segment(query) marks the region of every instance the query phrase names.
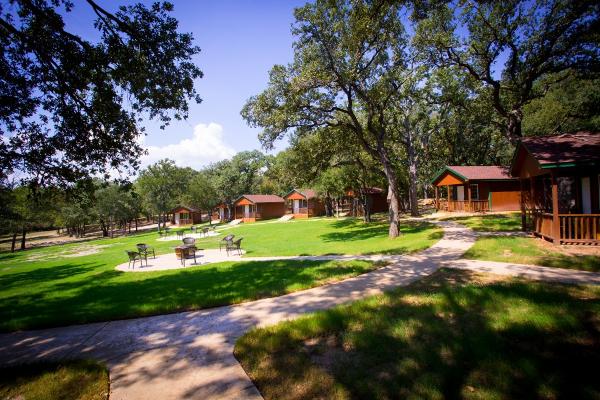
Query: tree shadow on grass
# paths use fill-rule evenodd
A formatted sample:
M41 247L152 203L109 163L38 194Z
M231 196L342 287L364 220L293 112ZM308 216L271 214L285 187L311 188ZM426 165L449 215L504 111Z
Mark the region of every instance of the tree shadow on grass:
M332 225L339 230L318 236L326 242L336 242L359 241L378 237L385 238L388 234L388 225L383 223L364 223L360 221L350 220L337 221ZM404 221L400 227L401 236L397 239L402 240L402 235L417 234L432 228L435 226L425 221Z
M99 267L93 264L82 266L70 265L53 272L38 270L19 276L11 285L31 285L35 282L50 282L58 280L39 289L4 297L0 308L1 330L28 329L137 317L220 306L280 295L320 284L325 281L341 279L367 272L373 268L371 262L357 261L343 263L332 261L277 260L240 262L218 266L201 266L164 273L125 273L113 270L99 272L88 279L72 281L62 279L75 272L84 273Z
M470 284L476 276L468 271L440 272L436 277L416 283L411 288L396 291L375 301L366 301L320 313L315 316L284 324L274 328L254 331L241 338L236 345L236 355L266 399L339 398L596 398L600 395L600 384L596 372L600 357L600 328L597 317L600 307L600 294L577 293L578 288L519 282L513 283Z

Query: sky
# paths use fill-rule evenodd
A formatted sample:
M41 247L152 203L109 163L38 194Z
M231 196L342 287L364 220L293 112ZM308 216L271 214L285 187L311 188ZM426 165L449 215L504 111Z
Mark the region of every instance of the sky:
M232 157L236 152L261 148L257 136L260 130L248 127L240 115L240 111L248 98L261 92L266 88L269 71L274 64L285 64L291 61L293 56L291 28L294 8L304 4L306 0L170 0L174 5L173 16L179 20L181 32L191 32L202 52L192 59L204 73L204 77L196 81L196 88L203 100L201 104L191 103L188 121L174 121L162 131L159 123L148 120L143 123L147 131L147 136L143 138L143 144L148 150L148 155L142 158L142 167L164 158L172 158L179 166L188 166L198 169L210 163ZM83 37L93 39L99 36L93 25L94 14L84 0L74 0L75 6L72 12L64 15L66 26ZM115 11L119 5L132 3L125 0L99 0L99 4L110 11ZM284 149L288 141L284 139L276 145L274 152Z

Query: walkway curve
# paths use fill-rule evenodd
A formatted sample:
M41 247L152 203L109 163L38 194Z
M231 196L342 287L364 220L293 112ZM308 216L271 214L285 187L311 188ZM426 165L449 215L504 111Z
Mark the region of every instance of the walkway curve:
M283 320L295 318L305 313L325 309L406 285L434 272L440 267L467 268L495 273L496 269L488 263L459 259L475 241L477 235L467 227L448 221L431 221L443 227L445 236L430 248L413 255L384 256L391 264L368 273L342 281L282 296L234 305L198 311L33 331L18 332L0 335L0 366L40 360L55 360L74 358L90 358L104 361L110 369L111 387L110 400L133 399L261 399L260 395L232 354L236 339L253 327L271 325ZM504 274L525 273L522 269L504 268Z
M390 256L391 264L365 274L342 281L278 297L211 309L141 318L33 331L18 332L0 335L0 364L5 365L49 359L90 358L104 361L110 369L111 387L110 400L159 398L164 400L193 398L212 399L261 399L260 395L232 354L236 338L253 327L269 325L299 316L304 313L325 309L408 284L434 272L443 261L459 258L475 241L475 234L467 228L452 222L436 222L444 228L444 237L431 247L417 254Z

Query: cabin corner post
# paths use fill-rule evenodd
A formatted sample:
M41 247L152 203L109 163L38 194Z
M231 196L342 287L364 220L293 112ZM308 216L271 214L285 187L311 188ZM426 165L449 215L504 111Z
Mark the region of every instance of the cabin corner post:
M556 176L553 171L551 175L552 195L552 207L553 221L552 228L553 244L560 244L560 226L559 213L558 190L558 185Z
M521 195L520 197L521 215L521 223L522 231L527 231L526 214L526 208L523 184L523 178L519 178L520 191Z
M449 190L450 186L448 185L446 185L447 191L447 211L451 211L450 208L450 188Z
M467 202L469 209L470 212L474 211L473 210L473 205L471 199L471 186L469 182L467 180L467 183L465 185L467 189Z
M435 206L436 210L439 210L439 190L437 185L434 186L435 196Z

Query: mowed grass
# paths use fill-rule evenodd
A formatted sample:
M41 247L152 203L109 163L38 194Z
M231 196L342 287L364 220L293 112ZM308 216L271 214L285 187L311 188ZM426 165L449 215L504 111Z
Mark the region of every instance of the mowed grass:
M244 224L223 230L223 234L234 234L236 238L243 237L242 244L247 256L273 256L343 254L398 254L418 251L429 247L443 236L442 229L424 221L416 221L406 220L401 223L401 238L391 240L388 236L388 223L384 221L376 221L366 225L361 219L353 218L337 219L321 218L317 219L289 221L285 223L275 222L263 222ZM216 248L221 237L198 240L197 245L206 248Z
M69 361L58 364L54 363L44 363L25 365L3 369L0 369L0 398L16 400L52 400L56 399L83 400L106 400L109 396L109 378L107 368L97 363L89 361Z
M228 262L168 271L137 273L115 271L114 266L127 261L125 249L134 249L136 243L144 242L154 246L158 254L172 252L178 241L157 241L158 235L153 232L126 237L55 246L14 253L0 253L0 331L11 331L144 316L225 305L285 294L361 274L378 266L365 261L350 262L285 260L262 262ZM429 225L422 225L393 241L379 235L379 242L384 250L411 251L430 246L441 236L440 230ZM258 239L248 235L247 248L252 249L253 244L267 251L262 240L278 234L277 244L283 246L274 248L270 255L280 255L295 233L298 226L311 227L311 221L301 224L266 224L249 227ZM338 229L335 219L313 223L322 235L334 234ZM366 237L353 242L356 253L360 253L362 243L367 242L362 249L374 250L378 242ZM350 231L371 230L370 225L352 221ZM304 246L301 253L320 254L330 251ZM335 247L335 240L322 238L327 248ZM386 226L376 225L381 232Z
M538 265L550 267L582 270L587 271L600 272L600 257L593 255L572 255L549 250L547 246L543 246L540 242L541 239L526 237L482 237L477 240L475 244L464 255L465 258L483 260Z
M445 398L484 399L587 399L600 398L600 382L597 371L600 364L600 288L526 282L461 271L442 270L406 288L266 328L251 331L237 341L234 354L265 398L282 400L314 398L331 399L441 399Z
M465 225L475 231L521 231L521 213L506 213L504 214L485 214L473 216L463 216L443 218L443 220L454 221Z

